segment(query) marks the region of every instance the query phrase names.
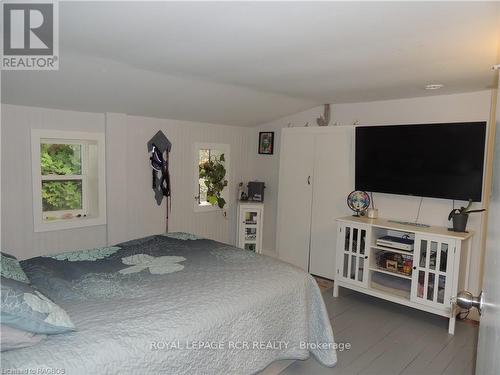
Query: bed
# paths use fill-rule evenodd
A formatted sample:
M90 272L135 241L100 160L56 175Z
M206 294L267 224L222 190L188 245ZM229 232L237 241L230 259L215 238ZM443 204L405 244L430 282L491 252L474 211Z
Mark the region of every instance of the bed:
M31 369L45 367L67 374L116 374L120 373L163 374L255 374L274 361L282 359L307 359L311 352L324 366L334 366L337 360L332 330L323 300L315 280L302 270L272 258L185 233L174 233L147 237L106 248L72 252L29 259L21 263L32 284L66 310L77 328L74 332L54 335L32 347L2 353L2 369Z

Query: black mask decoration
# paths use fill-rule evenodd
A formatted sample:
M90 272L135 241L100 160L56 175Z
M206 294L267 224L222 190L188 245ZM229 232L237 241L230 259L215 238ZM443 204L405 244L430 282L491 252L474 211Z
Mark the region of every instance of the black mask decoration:
M155 193L155 198L158 205L161 205L164 196L166 197L167 209L167 232L168 230L168 217L170 208L171 192L169 168L169 154L173 145L164 134L162 131L158 131L150 140L147 144L148 151L150 154L150 165L152 169L152 188Z

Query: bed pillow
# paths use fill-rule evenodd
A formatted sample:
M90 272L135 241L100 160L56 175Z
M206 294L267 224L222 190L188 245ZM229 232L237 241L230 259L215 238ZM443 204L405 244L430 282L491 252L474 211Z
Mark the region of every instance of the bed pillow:
M26 283L30 282L27 276L22 269L17 258L9 254L0 251L0 272L2 277L15 280Z
M33 346L41 341L46 338L46 335L36 334L29 332L24 331L2 324L0 326L0 348L2 352L9 350L18 349Z
M59 306L33 287L19 265L16 258L2 252L0 256L1 284L1 304L0 308L1 312L0 319L1 323L17 329L39 334L53 334L62 333L74 330L74 326L66 312Z

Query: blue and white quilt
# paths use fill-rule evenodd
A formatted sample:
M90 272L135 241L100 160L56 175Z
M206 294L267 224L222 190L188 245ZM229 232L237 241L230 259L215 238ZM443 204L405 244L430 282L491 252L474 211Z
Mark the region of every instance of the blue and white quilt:
M75 332L51 335L36 346L2 353L2 369L33 369L46 368L69 374L250 374L258 372L277 359L307 359L311 353L324 365L333 366L337 361L332 330L320 291L313 277L299 269L272 258L185 233L175 233L147 237L110 247L32 258L21 263L32 284L66 310L75 326Z

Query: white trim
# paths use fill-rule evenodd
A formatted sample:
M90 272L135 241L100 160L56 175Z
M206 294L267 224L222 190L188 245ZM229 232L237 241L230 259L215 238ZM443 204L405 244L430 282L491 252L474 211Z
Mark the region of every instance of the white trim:
M225 211L230 205L230 172L230 144L209 143L197 142L193 146L193 206L194 212L207 212L220 210L220 208L209 204L207 205L200 205L197 200L199 184L199 150L206 149L220 150L224 154L225 158L224 164L226 171L226 178L228 182L228 186L223 191L223 196L226 201L226 205L224 208Z
M81 175L41 175L41 180L44 181L57 181L76 180L84 180L87 176L83 174Z
M106 224L106 205L105 140L104 133L77 132L69 131L49 130L31 129L32 174L33 196L33 208L34 232L42 232ZM93 143L97 144L98 164L97 176L98 184L97 188L98 212L95 216L90 216L79 218L49 221L43 220L43 212L41 194L41 188L42 180L60 180L75 179L82 180L82 184L86 185L86 175L88 171L82 169L82 176L42 176L40 168L40 142L53 139L55 143L65 143L69 144L78 143ZM84 192L82 198L83 202L83 212L86 212L87 207L86 186L84 186ZM82 158L87 151L89 150L82 150Z

